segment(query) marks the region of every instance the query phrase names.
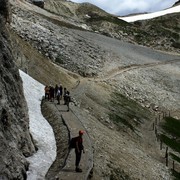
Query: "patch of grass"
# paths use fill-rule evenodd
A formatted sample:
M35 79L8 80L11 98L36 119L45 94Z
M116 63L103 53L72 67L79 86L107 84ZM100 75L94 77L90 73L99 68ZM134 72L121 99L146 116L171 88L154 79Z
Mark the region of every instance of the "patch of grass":
M110 169L111 169L110 173L110 177L109 174L105 176L109 176L109 179L112 180L131 180L131 179L127 173L125 172L123 172L125 171L119 168L116 168L112 167L112 164L107 164Z
M120 26L126 27L127 26L131 26L131 24L127 23L127 22L117 18L118 17L112 16L108 16L110 15L105 16L101 16L95 13L89 13L90 18L88 19L87 20L88 23L92 23L95 22L99 23L99 21L101 22L106 21L117 25Z
M172 153L169 153L169 154L172 158L174 160L178 162L179 164L180 162L180 157L179 157Z
M112 94L112 98L110 104L110 109L109 118L113 121L120 127L124 127L129 128L133 131L135 131L137 126L141 125L145 120L149 120L153 118L151 113L149 110L144 108L139 104L133 100L128 98L123 95L119 93L116 92Z
M167 146L171 147L174 151L179 152L180 152L180 143L176 141L176 140L169 137L163 134L162 135L161 133L160 138Z
M118 168L111 170L110 180L130 180L132 179L128 176L130 175L127 175L124 171L119 168Z
M162 124L163 129L167 132L173 136L178 137L180 137L180 121L171 117L167 117L163 120L165 120L165 122L166 123Z
M127 127L131 129L133 132L135 130L132 124L129 123L128 120L127 120L116 114L111 114L109 115L110 119L114 119L112 120L118 124L118 125L122 124Z
M160 135L160 138L165 144L178 153L178 155L173 154L175 153L170 152L169 154L173 160L174 160L179 163L180 163L180 157L178 156L180 152L180 120L170 117L166 117L164 118L164 122L161 126L164 131L163 134ZM180 179L180 173L176 171L172 170L172 174L175 178L176 179Z
M172 175L176 178L173 180L179 180L180 178L180 173L174 170L174 172L172 169Z

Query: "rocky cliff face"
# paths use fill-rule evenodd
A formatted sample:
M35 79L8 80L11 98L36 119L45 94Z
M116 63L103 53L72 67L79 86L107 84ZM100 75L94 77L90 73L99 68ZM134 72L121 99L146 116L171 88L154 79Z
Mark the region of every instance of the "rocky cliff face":
M0 179L26 179L26 171L28 167L28 163L25 158L26 157L31 155L35 150L29 131L29 124L28 116L27 112L28 112L26 103L24 97L21 78L20 78L17 67L15 66L11 51L9 44L7 30L5 26L5 22L7 21L8 15L7 5L7 1L1 0L0 3L1 4L0 11L0 73L0 140L1 144L0 149Z

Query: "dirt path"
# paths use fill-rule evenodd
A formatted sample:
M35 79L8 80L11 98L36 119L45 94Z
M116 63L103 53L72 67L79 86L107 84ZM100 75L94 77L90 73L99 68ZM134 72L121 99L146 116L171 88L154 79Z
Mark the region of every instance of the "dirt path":
M71 150L68 158L67 161L66 165L58 175L58 176L61 180L70 179L78 180L83 179L87 179L91 170L93 167L93 151L91 143L89 137L87 133L85 133L83 137L85 150L85 154L82 154L82 158L80 164L80 166L83 170L83 172L79 174L75 172L75 154L74 150ZM69 112L65 111L67 110L67 107L63 105L61 106L57 106L58 110L62 113L62 117L66 123L69 128L71 137L79 136L78 135L79 130L85 130L85 128L81 122L75 115L71 109L70 110ZM67 173L68 171L68 175Z
M70 180L82 180L87 179L93 167L93 151L91 143L88 135L85 128L81 122L75 115L71 109L68 113L67 110L67 106L63 105L61 101L61 105L57 105L56 102L50 102L46 101L44 106L43 104L44 113L43 113L52 126L53 127L56 138L57 150L57 156L55 161L51 167L46 177L46 179L51 180L49 179ZM85 130L85 134L83 136L85 150L85 154L82 154L80 165L83 171L82 173L76 173L75 170L75 153L73 148L67 155L68 148L67 150L68 146L67 139L68 141L67 133L67 129L66 132L59 130L62 129L62 123L63 121L66 125L70 133L70 137L74 137L78 135L79 130ZM64 134L66 134L66 137L64 137ZM59 139L63 139L60 142ZM62 141L66 141L63 144ZM58 127L59 125L59 129L58 131ZM64 167L64 163L65 161L65 165Z
M172 60L168 60L164 62L157 62L142 64L137 64L131 65L124 67L120 66L122 67L117 67L116 69L112 69L112 70L107 72L105 76L101 78L97 78L94 80L98 81L96 80L101 81L108 80L114 78L116 76L117 76L122 73L136 69L142 68L146 68L150 67L163 65L170 64L178 62L180 62L180 59L176 59Z

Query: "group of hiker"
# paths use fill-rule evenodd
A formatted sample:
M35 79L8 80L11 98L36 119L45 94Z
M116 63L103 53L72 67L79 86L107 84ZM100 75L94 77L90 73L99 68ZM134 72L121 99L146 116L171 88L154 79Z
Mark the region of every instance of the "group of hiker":
M54 87L51 85L48 86L47 84L44 89L45 91L45 100L47 99L48 101L53 102L54 102L55 98L56 98L58 106L59 104L60 106L60 99L61 101L63 97L64 101L64 105L67 105L67 109L68 107L67 111L69 111L69 104L71 101L70 92L65 88L63 88L61 84L58 87L57 83L55 87Z
M69 103L73 101L71 101L70 92L60 84L58 87L57 83L55 87L54 87L51 85L46 85L44 89L45 93L45 100L47 100L54 103L55 99L57 100L57 104L60 105L60 100L64 99L64 105L67 105L67 111L69 111ZM83 139L82 137L84 133L84 131L80 130L78 136L71 139L69 148L71 149L74 148L75 150L76 159L75 160L75 167L76 165L75 171L78 172L82 172L82 170L79 166L79 165L81 158L82 152L85 153L83 143Z

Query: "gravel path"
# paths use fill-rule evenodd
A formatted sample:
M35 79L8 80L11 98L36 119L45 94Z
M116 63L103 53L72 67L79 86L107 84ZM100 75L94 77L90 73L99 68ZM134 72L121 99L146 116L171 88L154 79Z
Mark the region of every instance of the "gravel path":
M67 107L64 105L56 105L56 102L52 102L44 101L42 104L42 108L43 114L47 119L51 125L53 127L56 139L57 149L57 156L55 161L52 165L47 174L46 177L49 180L57 179L66 180L83 180L87 179L92 172L93 164L93 151L91 143L88 135L85 128L81 122L75 115L71 109L68 113L67 111ZM85 130L85 133L83 137L84 140L85 154L82 154L82 158L80 164L81 169L82 168L83 172L81 173L76 173L75 170L75 154L74 150L68 151L68 141L69 139L68 134L68 130L70 133L70 137L74 137L78 135L79 130Z
M47 174L46 175L46 179L54 179L55 175L59 173L60 169L64 166L66 158L68 155L68 143L69 137L68 130L61 118L61 114L58 111L53 102L49 102L44 100L42 102L41 108L43 116L46 118L52 127L53 129L56 141L57 151L57 156L55 160L51 166Z

